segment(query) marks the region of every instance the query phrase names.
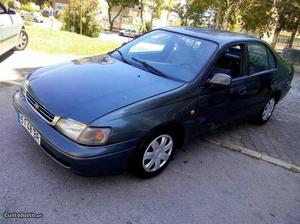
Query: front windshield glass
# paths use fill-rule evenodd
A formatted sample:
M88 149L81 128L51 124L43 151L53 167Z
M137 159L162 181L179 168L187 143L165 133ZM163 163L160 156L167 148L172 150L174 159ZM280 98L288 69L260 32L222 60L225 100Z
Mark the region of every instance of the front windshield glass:
M141 61L146 63L153 68L171 78L188 82L194 79L215 51L217 49L217 45L213 42L176 33L161 30L157 30L143 36L127 44L119 49L123 56L123 62L125 58L125 61L146 71L148 67L142 64ZM111 55L122 61L120 53L115 52Z

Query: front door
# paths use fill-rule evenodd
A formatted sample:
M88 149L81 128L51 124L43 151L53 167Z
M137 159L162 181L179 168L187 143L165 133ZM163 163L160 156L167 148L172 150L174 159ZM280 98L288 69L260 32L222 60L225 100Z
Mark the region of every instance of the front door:
M198 120L202 128L210 130L226 124L244 116L248 101L248 83L245 66L247 50L244 42L227 47L216 61L210 71L206 81L201 87L200 95L198 98ZM230 86L214 86L209 84L209 80L217 73L222 73L231 76L232 82Z

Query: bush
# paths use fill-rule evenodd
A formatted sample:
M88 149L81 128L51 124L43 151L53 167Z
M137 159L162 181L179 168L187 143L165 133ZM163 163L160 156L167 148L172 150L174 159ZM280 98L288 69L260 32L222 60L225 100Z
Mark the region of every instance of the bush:
M90 1L84 0L82 3L82 34L91 37L98 37L101 30L101 29L96 17L97 15L97 3L91 4ZM77 5L73 4L72 6L71 4L70 10L66 10L62 13L61 17L63 22L62 29L63 30L74 32L80 34L80 6L78 3Z
M36 10L28 3L24 5L22 5L21 9L28 12L33 12Z

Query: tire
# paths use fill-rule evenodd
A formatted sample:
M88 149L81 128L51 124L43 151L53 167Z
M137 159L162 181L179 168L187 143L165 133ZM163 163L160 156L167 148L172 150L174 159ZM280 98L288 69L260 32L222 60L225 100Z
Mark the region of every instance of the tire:
M176 146L173 135L170 131L164 131L162 130L148 136L140 146L138 149L133 162L133 168L137 175L143 178L150 178L156 176L162 172L168 165L171 160L174 153L175 147Z
M273 95L273 97L270 97L264 106L261 110L254 118L254 123L260 125L262 125L266 123L271 117L275 108L276 104L276 99Z
M14 50L19 51L25 50L26 46L27 48L28 42L28 35L26 31L25 30L21 30L19 36L19 40L16 47L15 46Z

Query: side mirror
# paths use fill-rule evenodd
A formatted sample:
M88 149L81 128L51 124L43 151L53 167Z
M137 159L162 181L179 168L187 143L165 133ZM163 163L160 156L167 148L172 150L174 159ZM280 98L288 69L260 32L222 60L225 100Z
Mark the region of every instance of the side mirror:
M226 86L230 86L230 85L232 81L232 79L229 75L221 73L216 73L209 82L210 82L211 85Z
M11 15L15 15L16 13L16 11L14 9L8 8L7 13Z

